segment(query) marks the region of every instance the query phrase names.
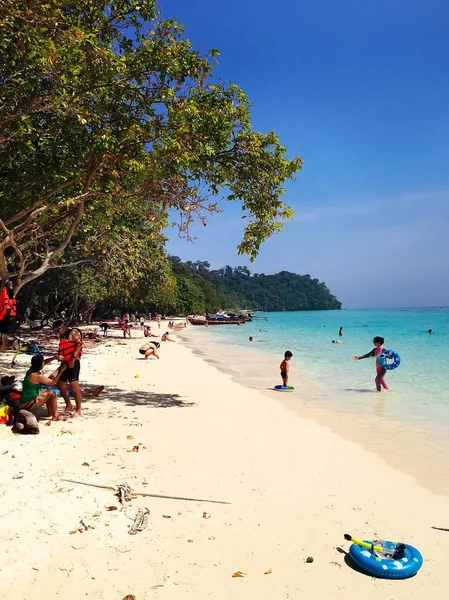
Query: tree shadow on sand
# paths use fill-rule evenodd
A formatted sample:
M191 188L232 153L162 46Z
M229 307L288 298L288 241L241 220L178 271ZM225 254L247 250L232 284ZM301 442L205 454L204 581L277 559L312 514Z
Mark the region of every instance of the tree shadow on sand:
M112 401L131 406L145 406L151 408L186 408L195 406L195 403L183 401L183 397L177 394L159 393L143 391L135 391L125 390L111 386L104 390L102 394L96 397L85 397L82 401L91 404L100 404L106 401Z

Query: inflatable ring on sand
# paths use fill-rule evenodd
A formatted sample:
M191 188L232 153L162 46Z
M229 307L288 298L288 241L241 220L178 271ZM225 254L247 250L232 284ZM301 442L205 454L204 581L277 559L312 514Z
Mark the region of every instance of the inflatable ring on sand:
M274 388L275 391L289 392L294 391L294 387L292 386L286 386L288 387L281 385L276 385Z
M401 361L400 356L396 351L392 350L384 350L377 358L377 363L383 368L387 370L394 370L399 366ZM386 359L392 359L393 361L392 363L388 363Z
M399 545L389 541L382 542L383 547L386 551L391 550L393 556L386 556L382 553L371 551L356 544L351 545L349 551L351 557L356 564L364 571L369 574L380 578L397 579L403 579L411 577L416 574L423 564L423 559L421 553L415 548L407 544L402 544L403 551L398 553L396 557L393 555L394 551ZM373 543L371 541L363 540L369 544Z

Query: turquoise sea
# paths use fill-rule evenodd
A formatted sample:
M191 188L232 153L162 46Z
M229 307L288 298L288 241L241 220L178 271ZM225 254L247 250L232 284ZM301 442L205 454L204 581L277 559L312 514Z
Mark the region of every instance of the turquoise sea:
M392 309L262 313L256 313L253 321L242 326L190 327L189 333L200 347L206 358L236 377L243 384L264 390L280 383L279 366L285 350L292 350L290 382L296 389L289 397L296 395L303 400L355 413L371 415L414 426L422 431L447 438L449 433L449 308ZM391 390L377 393L374 386L375 360L370 358L360 361L353 361L354 355L362 355L373 349L372 338L379 335L385 338L385 346L398 352L401 357L401 366L387 373L386 378ZM338 336L339 327L343 327L343 337ZM341 340L343 344L333 344L331 340ZM254 337L255 343L248 342L249 335ZM428 329L433 329L433 334L429 336Z

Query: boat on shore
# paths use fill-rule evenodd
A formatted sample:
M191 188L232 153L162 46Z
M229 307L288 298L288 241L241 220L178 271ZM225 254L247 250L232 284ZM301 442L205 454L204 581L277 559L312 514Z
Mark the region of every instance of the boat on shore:
M188 316L188 320L190 324L195 325L201 325L205 326L214 325L241 325L246 322L253 320L250 315L242 315L233 313L231 314L222 313L218 313L213 315L197 316Z

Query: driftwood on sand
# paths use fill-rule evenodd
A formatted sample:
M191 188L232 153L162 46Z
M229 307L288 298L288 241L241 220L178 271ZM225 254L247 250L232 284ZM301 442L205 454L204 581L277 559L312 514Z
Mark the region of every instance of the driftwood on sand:
M132 491L129 485L121 483L115 486L109 485L104 485L62 478L61 481L70 483L111 490L115 492L119 498L120 502L123 503L123 499L127 501L131 500L132 496L153 497L153 498L168 499L188 501L199 502L204 502L220 504L232 504L228 502L216 500L181 497L164 495L152 494L144 492L138 492Z

